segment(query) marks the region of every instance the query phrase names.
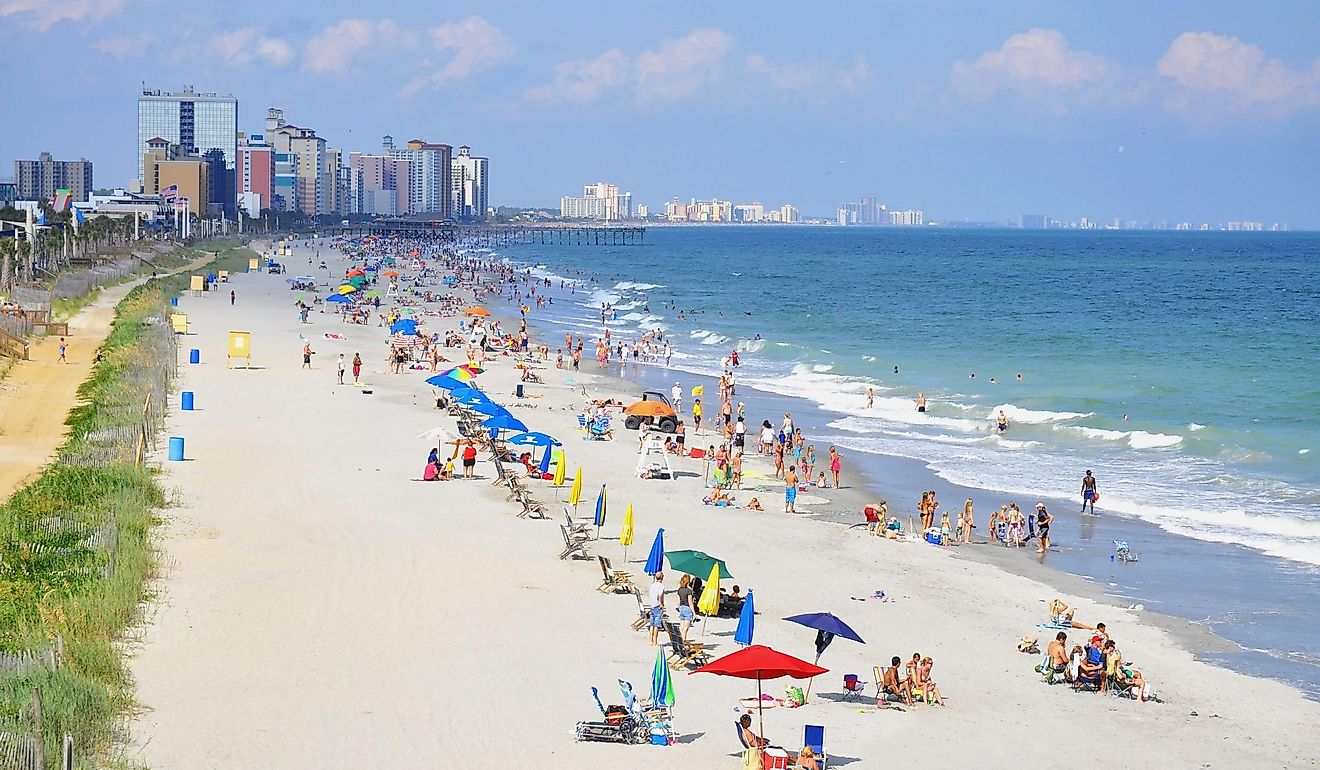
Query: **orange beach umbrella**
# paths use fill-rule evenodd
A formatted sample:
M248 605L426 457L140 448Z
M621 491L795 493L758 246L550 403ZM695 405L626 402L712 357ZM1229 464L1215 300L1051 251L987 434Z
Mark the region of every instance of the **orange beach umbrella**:
M489 311L482 307L470 307L464 311L465 315L472 316L478 316L487 317L491 315Z

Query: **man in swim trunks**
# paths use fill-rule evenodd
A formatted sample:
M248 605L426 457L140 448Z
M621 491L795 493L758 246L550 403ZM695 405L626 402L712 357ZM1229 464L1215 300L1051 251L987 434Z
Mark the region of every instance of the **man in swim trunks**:
M1061 630L1056 636L1055 640L1048 645L1047 650L1049 671L1047 675L1051 678L1062 674L1066 681L1068 677L1067 672L1069 659L1066 647L1067 634Z
M791 514L795 513L795 503L797 492L798 479L796 473L796 466L790 465L785 475L785 512Z
M916 400L917 411L923 413L926 411L926 400L923 393L919 393Z
M1049 534L1049 528L1053 520L1053 516L1047 512L1046 508L1043 502L1038 502L1036 506L1036 521L1039 546L1037 552L1042 554L1048 551L1050 545Z
M1092 470L1086 470L1081 487L1082 501L1081 512L1086 513L1088 501L1091 508L1091 514L1094 515L1094 501L1097 496L1097 490L1096 479L1092 474Z
M1002 410L999 410L997 417L997 426L1000 433L1006 432L1009 426L1008 419Z

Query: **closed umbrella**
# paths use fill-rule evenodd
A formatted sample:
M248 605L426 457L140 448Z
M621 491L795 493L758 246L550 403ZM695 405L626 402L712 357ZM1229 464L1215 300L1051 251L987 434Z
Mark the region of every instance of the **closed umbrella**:
M566 475L566 458L563 450L556 453L558 459L556 465L553 482L553 486L560 487L564 486Z
M653 707L667 706L672 707L675 702L673 683L663 650L662 648L657 650L656 660L653 667L652 680L651 703Z
M552 449L548 446L544 449L538 469L543 479L549 472L549 465L550 467Z
M607 513L607 485L602 484L596 503L594 519L593 523L597 530L597 538L599 538L600 529L604 526Z
M758 711L761 715L760 730L764 734L763 711L761 704L762 681L788 677L796 679L808 678L828 672L828 670L762 645L753 645L713 661L689 673L707 673L756 680L758 685L757 695Z
M573 506L575 514L581 499L583 477L583 472L581 467L579 467L570 491L568 503Z
M720 565L717 563L712 566L697 604L697 609L704 615L711 617L718 615L720 604Z
M664 545L663 537L664 533L664 528L659 528L656 534L644 568L645 573L653 576L657 573L663 571Z
M738 625L734 637L735 643L746 646L753 643L755 616L753 591L749 589L746 596L740 613Z
M635 534L633 504L629 503L626 509L621 528L619 538L620 544L624 546L624 562L627 563L627 548L633 543Z

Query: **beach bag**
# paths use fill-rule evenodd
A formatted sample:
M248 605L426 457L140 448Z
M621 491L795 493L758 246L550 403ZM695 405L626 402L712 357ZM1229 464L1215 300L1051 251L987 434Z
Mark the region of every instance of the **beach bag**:
M801 687L791 685L786 687L785 691L786 699L796 706L802 706L805 702L805 696Z
M629 711L620 705L611 705L606 708L605 715L605 720L607 724L614 725L620 725L627 716Z

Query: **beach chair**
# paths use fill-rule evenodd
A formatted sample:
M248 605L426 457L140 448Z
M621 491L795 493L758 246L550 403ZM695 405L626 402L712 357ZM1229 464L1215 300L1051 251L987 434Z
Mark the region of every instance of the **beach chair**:
M566 526L571 535L581 537L584 539L590 537L590 531L591 525L584 522L577 522L573 520L571 515L566 507L564 510Z
M825 726L806 724L803 729L803 736L802 745L811 747L822 770L826 768L828 758L825 749Z
M855 674L845 674L843 677L844 692L842 700L848 700L849 698L860 699L860 696L864 689L864 682Z
M583 433L587 432L587 419L585 414L578 414L577 416L579 431Z
M563 535L564 543L564 548L559 555L560 560L564 560L569 558L578 559L589 559L590 555L586 549L586 542L571 535L567 529L561 525L561 531Z
M549 519L547 507L542 503L533 499L528 496L521 499L522 511L518 513L518 518Z
M633 587L631 574L613 569L609 559L598 555L603 575L603 583L596 589L601 593L619 593L621 588L624 593L630 593Z
M641 592L640 588L634 585L632 591L637 603L638 609L638 617L634 619L631 626L635 631L639 631L646 627L649 622L649 608L646 603Z
M701 643L684 641L678 624L669 621L665 625L670 643L671 651L669 658L669 664L672 669L679 669L690 663L697 665L703 665L711 660L710 654Z

